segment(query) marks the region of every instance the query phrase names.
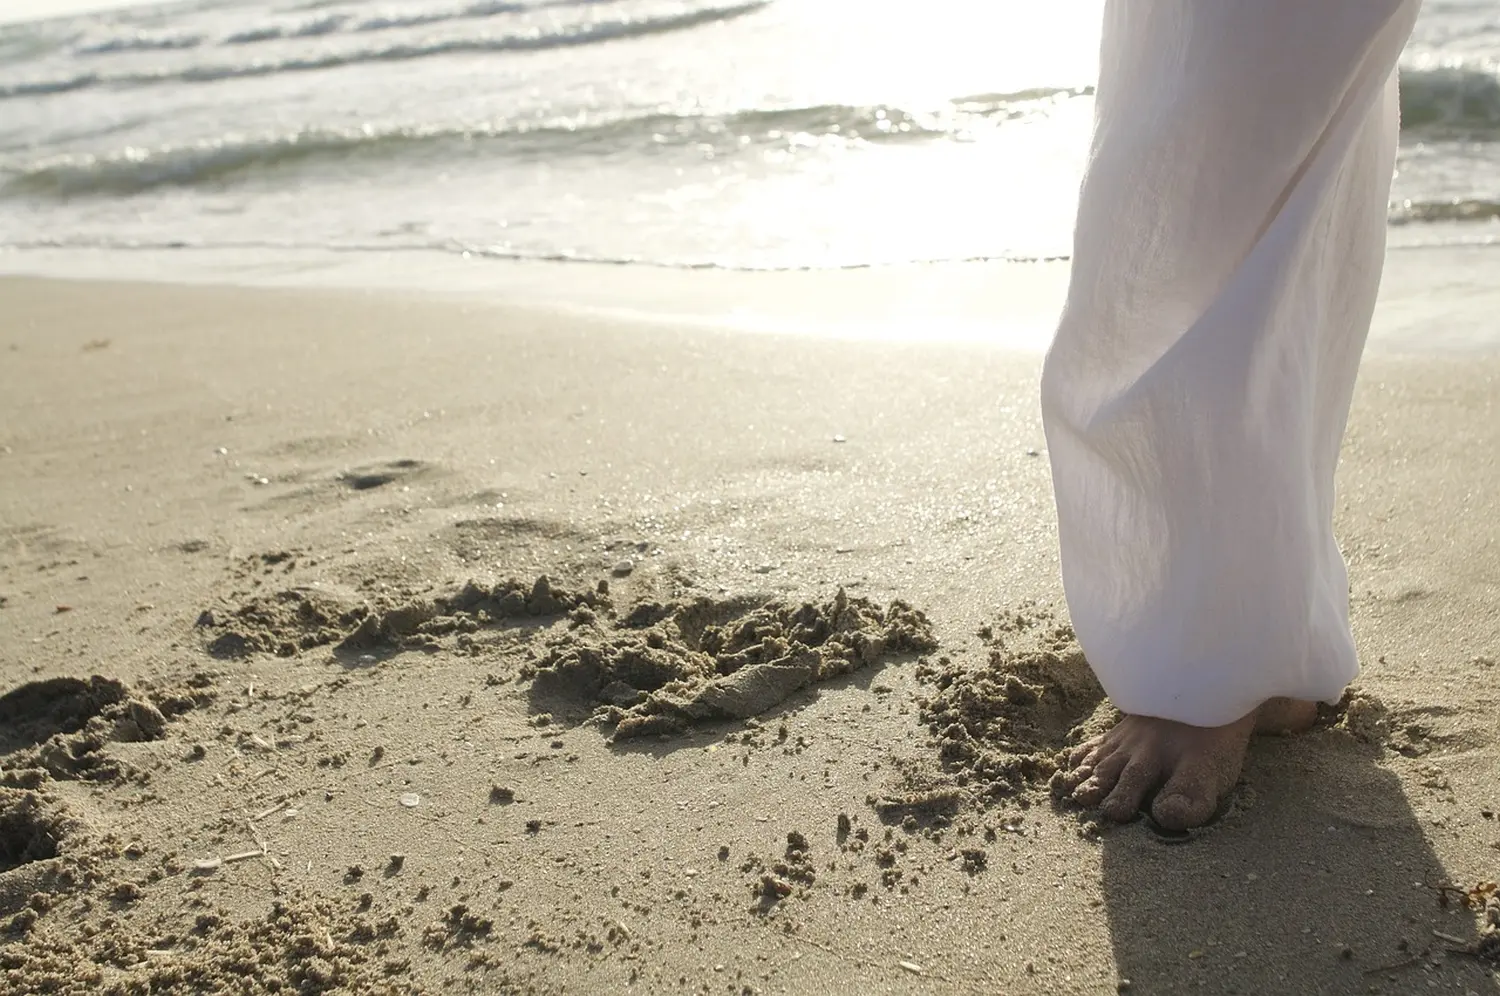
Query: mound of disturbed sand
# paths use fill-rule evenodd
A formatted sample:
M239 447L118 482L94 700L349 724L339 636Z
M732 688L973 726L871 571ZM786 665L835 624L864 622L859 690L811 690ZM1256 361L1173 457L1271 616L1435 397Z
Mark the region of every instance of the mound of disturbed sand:
M238 658L261 652L286 657L330 644L347 651L432 647L440 637L476 632L483 627L508 621L547 618L578 610L608 609L608 584L590 593L557 588L544 575L528 583L508 579L489 587L470 582L450 596L412 599L391 604L371 604L315 588L298 587L257 595L230 611L205 610L198 625L210 635L205 648L216 658Z
M417 600L370 613L340 642L340 649L353 650L386 647L430 646L439 637L477 632L482 627L509 621L544 620L570 613L580 622L591 620L596 610L607 611L611 608L608 584L602 581L593 591L580 591L554 586L545 574L528 583L510 579L489 587L470 582L453 595L429 600Z
M918 676L932 685L933 692L919 700L920 715L938 741L942 765L956 783L982 799L1004 798L1044 784L1059 770L1066 748L1107 727L1115 715L1068 627L1059 625L1045 613L1029 612L1008 620L1000 635L988 627L982 634L991 645L987 659L977 667L944 657L919 669Z
M111 753L112 744L160 740L166 736L169 716L176 716L211 699L206 676L197 675L183 686L140 692L104 675L87 678L61 677L23 684L0 696L0 919L0 938L24 935L53 898L93 879L98 861L88 824L75 816L54 790L57 781L88 781L102 789L149 781L149 776ZM29 983L4 992L52 991ZM8 968L7 955L0 955L0 968Z
M148 930L117 923L112 931L88 935L71 935L31 921L18 930L26 935L25 944L0 949L0 976L15 993L102 994L110 996L181 992L250 993L407 993L416 991L407 975L409 964L392 950L392 942L404 929L392 918L377 920L331 900L296 894L275 902L265 917L237 922L213 912L200 913L186 931L165 920Z
M160 739L164 734L167 719L155 704L131 692L123 683L111 678L95 676L88 679L58 678L22 685L0 697L0 784L16 784L31 787L44 775L61 780L115 781L127 777L127 769L104 751L110 742L135 742Z
M205 611L200 626L211 631L206 650L218 657L239 657L258 652L287 656L330 644L339 653L444 648L474 651L473 635L487 629L513 630L536 642L519 677L533 680L529 699L534 713L581 713L613 728L615 739L680 732L698 721L750 718L766 711L801 689L865 667L889 655L929 652L937 647L927 617L900 600L883 606L840 590L826 602L797 604L748 596L639 603L622 615L615 609L607 580L585 590L560 587L544 575L530 582L507 580L489 587L471 581L452 594L371 605L307 587L259 595L226 614Z
M549 640L543 653L521 676L533 678L532 707L543 712L555 705L593 708L595 719L613 728L617 740L652 734L677 734L697 722L747 718L763 713L803 688L865 667L890 654L930 652L936 645L926 616L900 601L882 606L839 590L829 601L811 603L702 598L669 604L643 603L615 624L581 627Z

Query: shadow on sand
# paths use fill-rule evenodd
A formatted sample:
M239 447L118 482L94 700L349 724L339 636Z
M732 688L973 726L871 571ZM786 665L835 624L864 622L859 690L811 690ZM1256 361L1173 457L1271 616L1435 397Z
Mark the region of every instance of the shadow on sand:
M1220 822L1186 840L1158 836L1143 822L1106 834L1103 846L1103 888L1121 990L1133 993L1330 994L1500 993L1491 969L1471 956L1447 952L1454 944L1437 935L1471 941L1477 936L1474 915L1455 904L1443 905L1439 886L1449 881L1395 775L1378 765L1379 751L1339 731L1321 730L1299 738L1256 741L1238 797Z

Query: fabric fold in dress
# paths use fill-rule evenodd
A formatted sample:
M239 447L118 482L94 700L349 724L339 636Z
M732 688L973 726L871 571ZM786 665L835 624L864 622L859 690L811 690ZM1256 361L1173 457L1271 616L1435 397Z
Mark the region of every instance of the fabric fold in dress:
M1041 397L1058 510L1064 587L1078 639L1107 693L1121 710L1207 727L1233 722L1274 696L1333 701L1359 670L1349 623L1347 573L1332 528L1335 466L1383 266L1387 210L1398 136L1397 63L1421 6L1418 0L1111 0L1106 4L1093 147L1081 195L1068 300L1044 368Z

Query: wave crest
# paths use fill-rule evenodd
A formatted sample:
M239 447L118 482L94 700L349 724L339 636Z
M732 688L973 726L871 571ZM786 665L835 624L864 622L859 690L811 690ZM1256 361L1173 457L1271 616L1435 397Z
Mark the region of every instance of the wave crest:
M230 35L223 40L225 45L240 45L287 38L292 39L319 37L337 32L349 20L346 14L332 14L291 26L269 26L247 29Z
M1419 201L1408 200L1392 206L1389 222L1396 225L1427 223L1457 222L1462 223L1489 222L1500 219L1500 201L1488 198L1455 198L1447 200Z
M1447 66L1427 68L1405 68L1400 72L1402 132L1422 136L1482 138L1500 138L1500 76L1490 70L1468 66Z
M698 8L653 17L605 19L547 30L470 37L460 36L352 50L327 52L278 60L196 65L164 71L113 74L90 72L69 77L0 84L0 100L59 93L99 86L143 86L166 83L195 83L328 69L349 65L402 61L453 54L475 54L534 51L587 45L673 32L747 15L766 7L773 0L744 0L730 5Z
M119 36L83 45L73 50L80 55L101 55L130 52L149 52L185 50L199 46L204 40L202 35L167 35L143 33Z
M9 167L0 197L126 196L164 187L222 183L253 169L258 177L320 161L337 166L378 159L427 157L439 161L462 146L470 155L477 144L494 156L645 154L682 146L725 153L751 147L805 145L817 142L878 143L969 137L976 128L1025 114L1040 101L1052 100L1076 91L1053 90L964 98L941 112L914 112L887 105L855 106L837 104L753 110L721 115L648 112L609 118L500 122L468 127L308 130L280 135L230 136L208 143L151 149L130 148L106 155L67 155Z

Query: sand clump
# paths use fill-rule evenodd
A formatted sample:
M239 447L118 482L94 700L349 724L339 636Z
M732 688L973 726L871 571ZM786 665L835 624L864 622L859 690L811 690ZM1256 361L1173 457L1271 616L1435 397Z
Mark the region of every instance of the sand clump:
M440 919L429 925L423 932L423 944L434 951L445 951L457 947L471 948L490 937L494 930L494 919L476 913L464 904L458 903L449 908Z
M237 922L223 913L201 912L190 926L173 918L146 930L119 924L111 931L82 935L51 926L46 919L29 931L23 942L0 948L0 976L7 992L141 996L163 992L266 993L410 993L419 991L410 977L410 963L391 942L402 930L395 920L360 914L332 900L295 894L273 902L265 915Z
M1018 795L1049 782L1062 765L1066 748L1107 727L1115 715L1068 627L1053 623L1046 614L1031 610L1002 621L1002 633L989 626L980 633L990 645L985 662L975 668L944 657L920 667L917 676L932 686L932 692L918 700L920 716L937 739L941 766L955 784L985 802Z
M866 801L884 823L901 825L909 831L931 826L946 827L970 799L972 794L945 774L935 775L915 768L906 768L881 791L867 796Z
M1393 734L1393 721L1391 711L1380 699L1357 688L1351 688L1346 690L1337 705L1319 704L1318 725L1343 731L1362 743L1374 746L1384 746L1390 742Z
M740 872L749 876L749 891L753 900L752 911L761 914L769 913L782 901L795 895L805 899L818 880L818 874L810 843L802 832L794 830L787 833L785 847L781 856L769 861L753 854L746 857L739 867Z
M1460 747L1469 742L1470 732L1450 724L1446 730L1435 729L1434 720L1450 715L1451 710L1439 706L1410 704L1392 707L1373 694L1359 687L1346 689L1339 702L1333 705L1319 704L1317 726L1339 731L1372 748L1395 753L1410 758L1422 758L1439 751Z
M823 603L794 604L751 598L701 598L680 602L643 601L621 616L612 602L608 580L582 590L559 586L543 575L528 583L511 579L488 586L471 581L452 594L369 604L305 586L256 596L229 612L205 611L199 620L209 654L223 659L264 653L287 657L330 645L339 655L442 648L449 639L457 650L475 651L474 634L492 627L547 632L540 650L534 649L520 676L534 679L532 699L538 716L556 711L543 700L562 699L561 708L586 708L623 739L653 733L674 733L703 720L748 718L764 712L802 688L864 667L889 654L927 652L936 647L927 617L900 601L884 607L842 591ZM563 616L568 626L561 633L552 627Z
M334 596L310 589L289 589L258 596L248 601L221 622L219 613L209 610L199 616L199 627L213 634L206 648L212 656L224 659L244 657L257 652L286 657L340 641L370 613L366 606L349 604Z
M440 637L477 632L480 628L501 623L545 619L571 613L581 620L591 619L597 611L608 611L611 606L607 582L588 592L556 587L544 574L528 584L512 579L487 587L471 581L451 596L409 602L366 614L357 627L340 641L340 649L357 650L388 646L394 648L430 646Z
M449 646L461 652L484 653L474 635L485 629L513 630L532 643L519 677L533 680L529 698L538 723L554 713L582 713L611 728L615 739L681 732L697 722L749 718L767 711L801 689L865 667L889 655L926 653L937 647L927 617L900 600L883 606L841 590L823 602L792 603L746 596L666 602L642 601L622 614L616 610L607 580L585 588L560 587L543 574L531 581L506 580L490 586L470 581L452 594L366 603L307 586L258 595L232 611L207 610L200 619L209 654L222 658L264 653L290 657L324 646L338 654L365 655Z
M535 711L549 711L556 701L584 707L619 740L646 735L679 733L699 722L750 718L767 711L801 689L871 665L889 654L930 652L936 645L927 618L900 600L882 606L839 590L832 598L819 603L700 598L671 604L643 603L614 623L580 628L549 641L521 676L533 678L532 698Z
M474 633L484 627L512 621L548 618L571 612L591 613L609 608L607 584L590 592L555 587L545 575L527 583L509 579L488 587L471 581L452 595L369 603L315 588L297 587L259 595L228 611L205 610L198 625L210 635L205 648L216 658L238 658L260 653L289 657L327 645L346 652L386 649L433 649L442 637Z

